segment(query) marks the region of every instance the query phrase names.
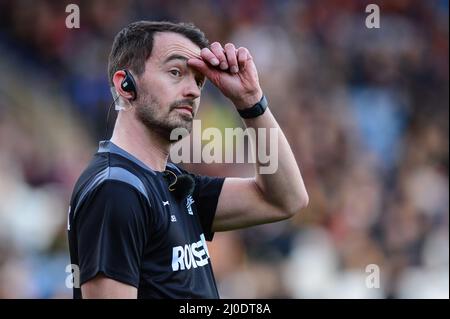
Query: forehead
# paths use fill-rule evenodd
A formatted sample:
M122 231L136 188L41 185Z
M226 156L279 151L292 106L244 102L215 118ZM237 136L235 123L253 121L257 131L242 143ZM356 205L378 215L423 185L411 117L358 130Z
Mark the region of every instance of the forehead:
M163 63L166 59L168 57L172 55L179 55L183 56L187 58L200 58L200 48L190 40L184 36L180 34L171 32L159 32L154 35L153 48L150 60L159 63Z

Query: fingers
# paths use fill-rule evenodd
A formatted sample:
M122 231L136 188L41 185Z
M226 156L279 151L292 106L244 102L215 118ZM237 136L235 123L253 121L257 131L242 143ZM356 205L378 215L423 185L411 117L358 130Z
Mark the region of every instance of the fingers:
M238 49L235 48L234 44L228 42L222 49L222 45L218 42L215 42L210 45L210 48L203 48L201 51L201 56L204 61L215 67L219 67L222 71L229 70L233 74L237 74L240 70L244 70L248 60L252 58L249 52L246 48L242 47Z
M250 55L247 49L243 47L239 47L237 51L237 57L238 65L240 70L244 70L246 65L247 60L249 59Z
M220 62L220 66L219 64L220 69L224 70L228 69L229 65L228 65L226 56L225 55L224 50L219 42L215 42L211 44L210 49Z
M215 66L219 65L220 62L215 55L211 51L209 48L203 48L201 51L201 56L203 60L208 62L212 65Z
M239 71L237 60L236 51L236 49L234 45L230 43L227 43L225 46L225 53L228 61L228 65L231 73L238 73Z
M205 63L204 60L196 58L192 58L187 61L187 64L195 69L204 75L209 78L213 77L212 76L213 71L210 66Z

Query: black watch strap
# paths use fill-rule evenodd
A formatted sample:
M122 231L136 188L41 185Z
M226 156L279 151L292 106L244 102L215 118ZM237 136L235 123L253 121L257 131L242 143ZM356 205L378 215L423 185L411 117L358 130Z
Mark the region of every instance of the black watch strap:
M242 118L247 119L254 118L259 116L263 114L267 108L268 104L266 97L263 95L260 101L251 107L243 110L238 110L239 113Z

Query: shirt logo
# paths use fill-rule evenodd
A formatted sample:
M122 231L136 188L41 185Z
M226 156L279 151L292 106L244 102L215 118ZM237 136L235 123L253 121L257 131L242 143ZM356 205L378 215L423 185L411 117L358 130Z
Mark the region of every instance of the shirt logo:
M194 202L194 201L191 195L190 194L187 198L186 205L187 211L188 209L188 214L193 215L192 207L191 206Z
M177 220L175 215L171 215L171 222L176 222Z
M202 267L208 264L208 260L210 257L205 239L204 234L200 234L200 241L196 242L182 246L173 247L172 254L172 270L176 271L200 267Z
M162 204L163 202L163 206L169 205L169 201L163 201Z

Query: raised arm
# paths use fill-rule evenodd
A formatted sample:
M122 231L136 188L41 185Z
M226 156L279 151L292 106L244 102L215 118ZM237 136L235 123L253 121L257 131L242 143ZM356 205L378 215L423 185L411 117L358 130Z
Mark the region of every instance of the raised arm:
M258 156L256 156L256 173L254 178L226 178L220 195L213 226L213 231L223 231L282 220L293 216L308 204L308 195L299 169L288 142L278 124L268 108L263 114L254 118L244 120L247 127L255 129L255 135L249 135L251 143L256 146L257 151L260 146L260 128L264 128L267 142L276 143L278 154L276 158L275 169L264 168ZM233 44L226 44L224 48L216 42L208 48L203 49L201 53L201 59L189 59L188 64L195 69L201 72L229 98L238 110L246 110L261 100L263 93L259 84L257 70L252 57L248 50L242 47L237 50Z

